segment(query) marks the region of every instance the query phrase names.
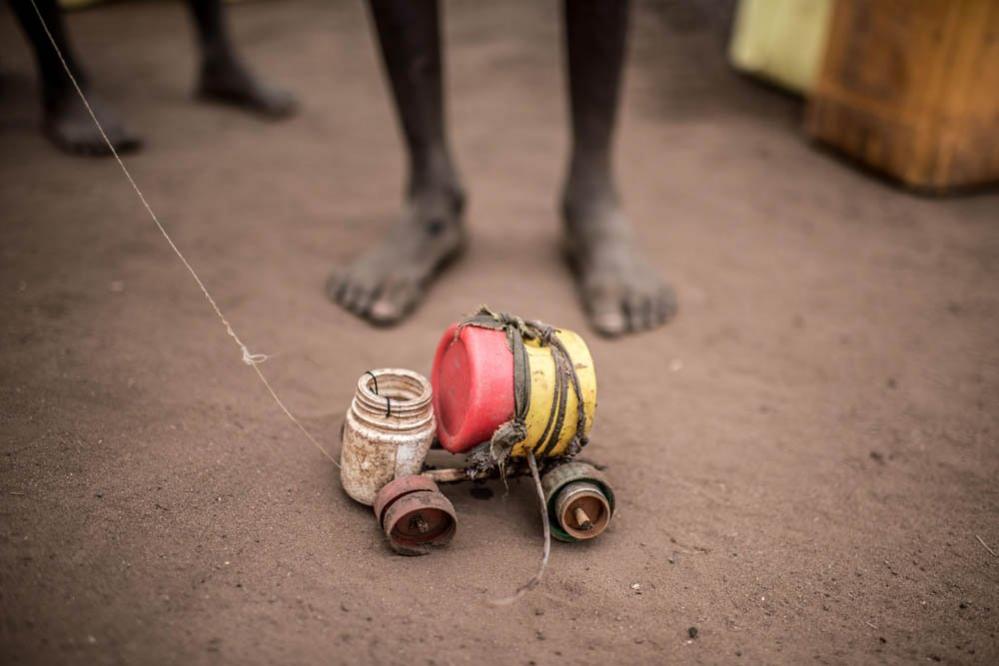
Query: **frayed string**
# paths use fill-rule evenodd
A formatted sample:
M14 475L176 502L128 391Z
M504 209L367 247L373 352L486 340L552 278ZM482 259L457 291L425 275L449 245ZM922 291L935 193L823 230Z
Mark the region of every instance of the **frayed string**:
M543 556L536 574L517 589L513 595L505 598L490 600L490 604L496 606L504 606L513 604L540 584L549 560L551 548L551 532L549 516L539 472L533 451L528 450L527 454L529 466L534 480L539 502L543 528L543 537L544 541Z

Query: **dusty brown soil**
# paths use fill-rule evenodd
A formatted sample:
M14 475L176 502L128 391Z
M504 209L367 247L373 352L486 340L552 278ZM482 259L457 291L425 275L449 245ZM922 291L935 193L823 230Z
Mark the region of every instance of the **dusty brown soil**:
M405 559L388 553L369 513L343 496L334 469L278 414L111 162L68 158L52 150L38 134L30 60L8 12L0 16L0 59L6 73L0 130L0 448L0 654L4 663L385 663L942 662L996 663L999 658L999 561L977 538L999 551L999 197L991 193L939 201L910 196L810 147L799 133L801 103L740 79L725 68L717 22L703 13L642 7L637 12L619 152L622 189L645 246L679 288L682 315L665 330L622 341L591 340L602 388L591 457L607 464L621 510L605 536L590 545L556 545L545 584L516 607L495 610L485 601L509 593L533 571L540 553L539 527L527 484L483 502L462 486L448 490L462 520L456 542L427 558ZM566 147L557 8L553 3L450 3L447 26L455 145L471 194L472 249L410 323L394 330L373 330L325 301L321 288L330 266L353 258L389 225L400 189L400 144L361 4L316 2L242 4L232 11L238 41L262 71L302 93L304 113L290 123L271 125L189 101L194 67L185 15L176 3L127 3L71 16L72 32L100 87L146 137L149 149L128 161L149 198L253 349L273 355L264 369L307 425L331 448L356 376L370 367L396 365L427 371L436 339L447 323L482 302L585 331L566 270L559 264L554 200Z

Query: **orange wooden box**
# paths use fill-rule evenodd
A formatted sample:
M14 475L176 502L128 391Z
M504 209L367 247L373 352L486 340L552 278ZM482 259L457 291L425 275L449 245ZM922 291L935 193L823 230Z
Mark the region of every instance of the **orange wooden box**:
M913 187L937 191L999 181L999 0L836 0L824 63L807 109L806 132L816 138Z

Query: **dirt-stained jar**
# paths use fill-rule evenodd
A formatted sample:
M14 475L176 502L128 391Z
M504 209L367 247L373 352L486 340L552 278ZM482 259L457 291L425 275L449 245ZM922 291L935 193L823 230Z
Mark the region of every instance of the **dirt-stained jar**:
M435 434L436 426L432 404L432 391L429 381L418 373L405 369L388 368L369 371L359 377L354 396L345 418L341 454L341 481L344 489L353 499L371 506L379 490L386 484L396 478L419 473Z

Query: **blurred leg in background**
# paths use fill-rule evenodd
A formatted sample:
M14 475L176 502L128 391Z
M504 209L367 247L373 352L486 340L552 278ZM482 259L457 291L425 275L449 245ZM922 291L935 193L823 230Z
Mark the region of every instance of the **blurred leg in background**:
M572 147L562 201L567 255L576 277L583 304L593 326L607 336L648 329L661 325L676 313L675 295L637 250L629 223L622 213L612 171L613 136L618 106L628 27L629 4L628 0L564 0L564 10L572 132Z
M43 130L46 136L58 146L71 153L93 155L110 154L107 147L77 94L59 59L30 0L11 0L11 5L33 49L39 73L43 112ZM88 82L67 39L61 11L56 0L34 0L37 8L70 69L87 96L92 108L116 150L124 153L141 145L139 139L127 129L114 111L89 88Z
M195 24L201 59L197 94L201 99L226 103L276 119L291 115L297 107L294 98L288 93L260 82L241 61L229 37L221 0L187 0Z
M221 0L188 0L198 36L201 63L197 93L200 98L224 102L273 118L289 116L295 109L295 99L287 93L260 83L241 62L228 36ZM72 86L36 12L31 0L11 0L11 5L34 51L41 81L44 132L57 146L71 153L87 155L107 155L109 151L101 136ZM65 33L65 25L57 0L34 0L40 14L68 65L83 89L95 113L117 151L126 152L140 146L140 140L127 129L115 112L92 90Z
M352 312L376 324L390 324L400 321L420 302L429 283L448 261L459 255L466 241L462 217L464 194L449 148L445 122L443 86L443 67L440 44L440 12L437 0L371 0L370 7L408 156L408 178L403 215L383 240L349 267L334 272L327 284L327 296Z

